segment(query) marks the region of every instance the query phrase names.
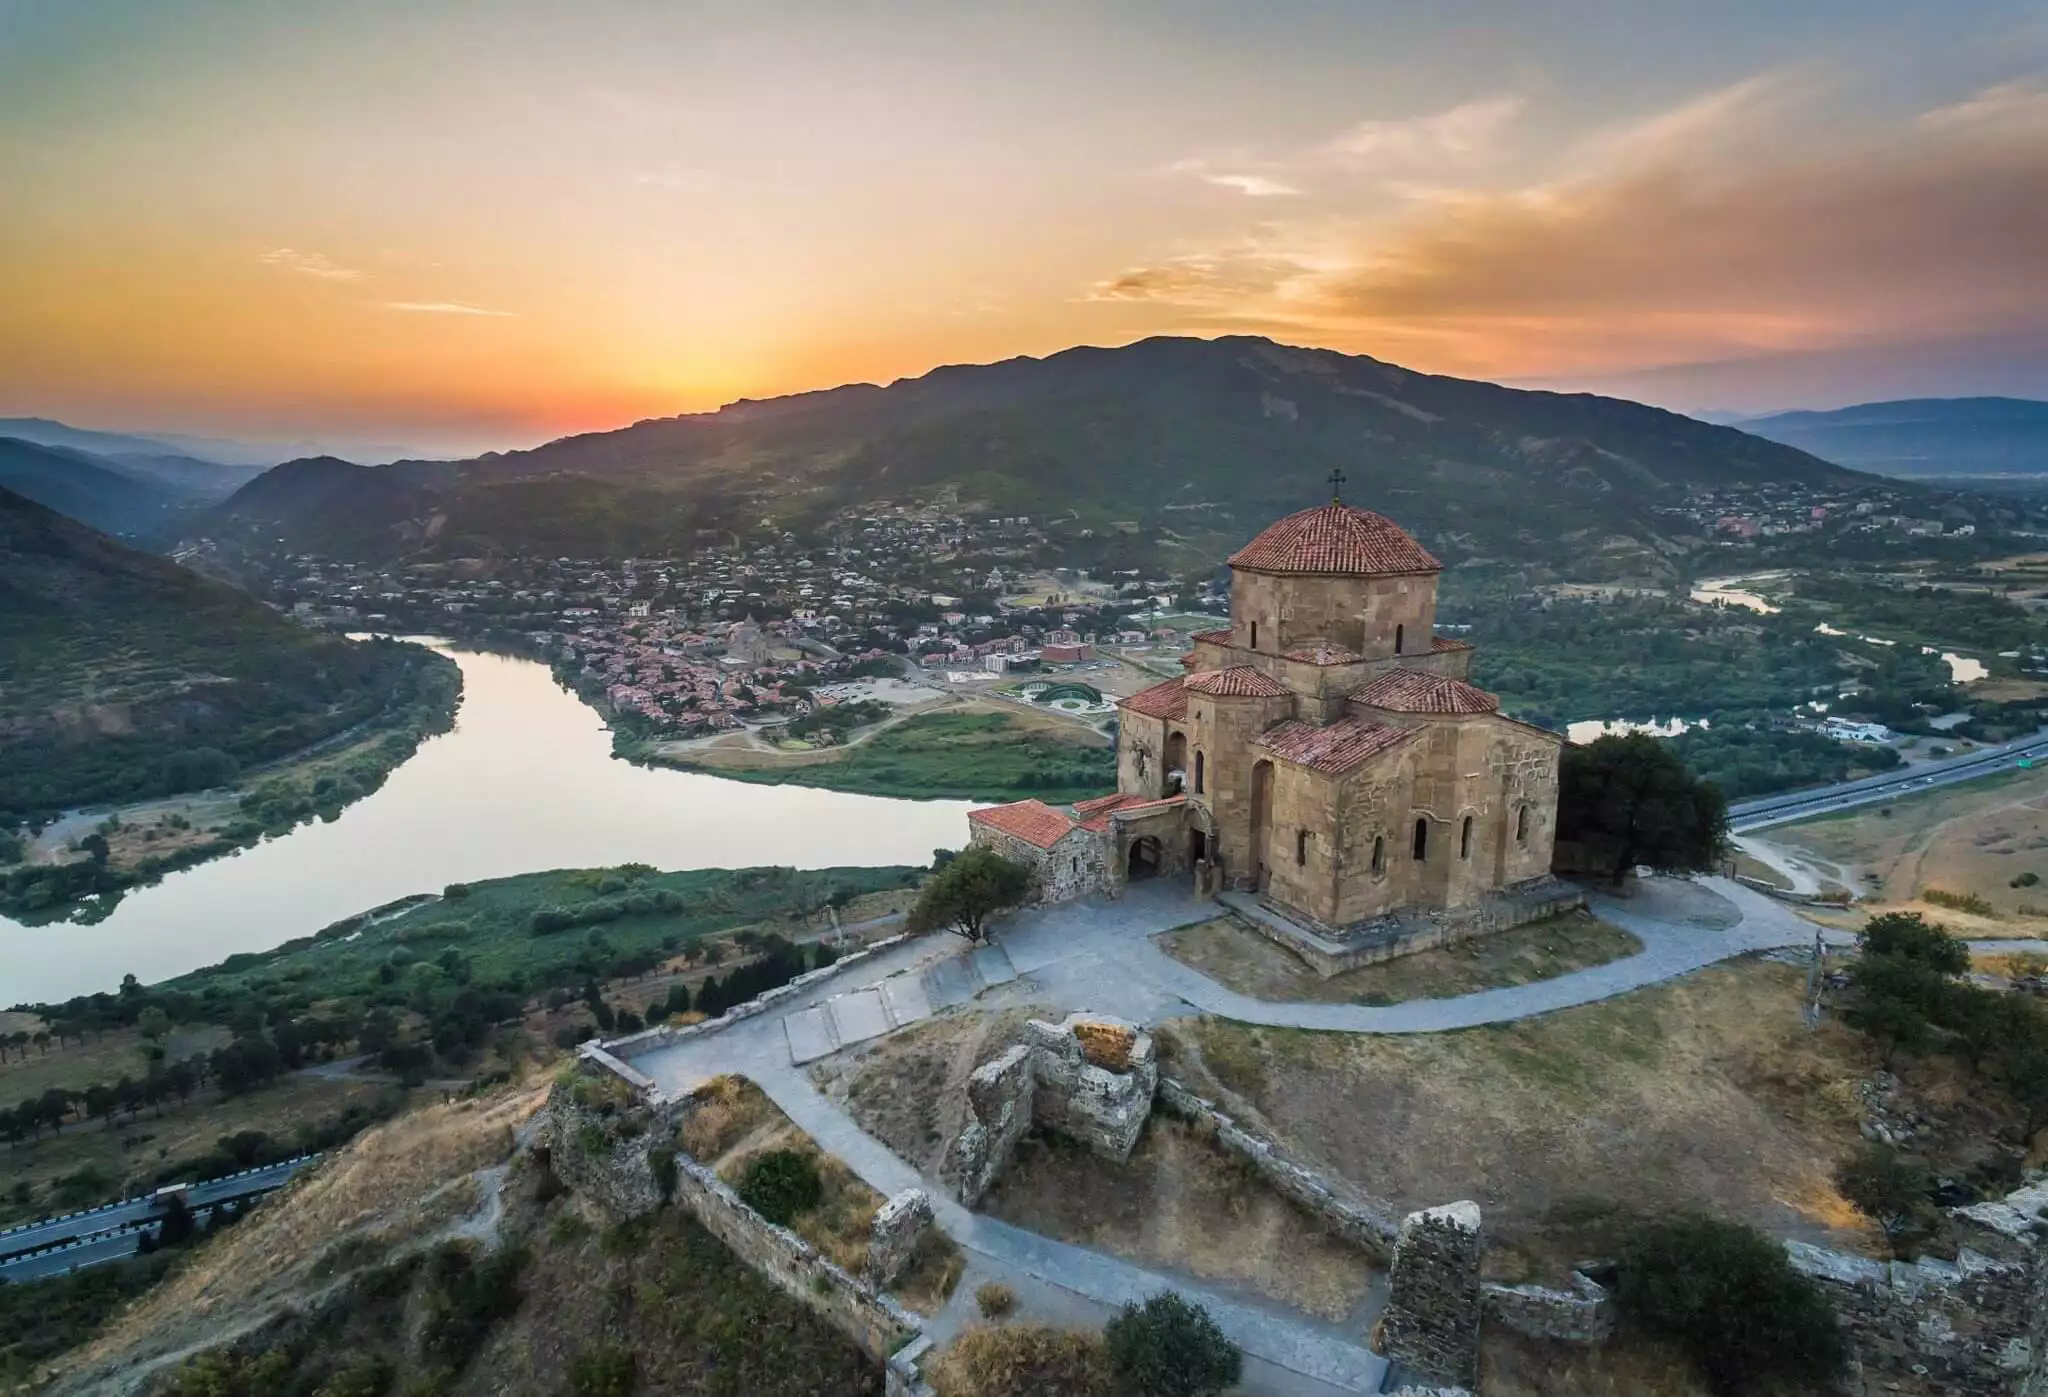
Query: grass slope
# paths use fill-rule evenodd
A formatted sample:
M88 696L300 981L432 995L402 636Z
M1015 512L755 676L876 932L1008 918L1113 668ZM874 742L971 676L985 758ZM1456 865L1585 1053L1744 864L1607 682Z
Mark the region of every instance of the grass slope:
M772 768L745 767L691 759L687 754L664 756L663 763L761 784L796 784L834 790L903 798L1011 801L1033 797L1057 804L1101 794L1115 786L1114 751L1077 726L1069 733L1027 724L1003 713L935 713L917 716L844 749L835 760Z
M70 806L130 800L220 783L222 771L268 763L373 719L395 702L409 701L423 670L448 663L419 649L386 642L358 643L300 628L246 594L164 559L137 552L18 495L0 489L0 671L9 681L0 688L0 824L45 817ZM209 749L232 763L199 762L186 778L169 759Z

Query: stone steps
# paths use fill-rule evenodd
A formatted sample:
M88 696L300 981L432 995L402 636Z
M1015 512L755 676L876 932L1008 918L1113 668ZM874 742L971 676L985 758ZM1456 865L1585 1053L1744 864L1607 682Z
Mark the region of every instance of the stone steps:
M877 984L853 989L785 1016L783 1024L792 1062L798 1066L830 1055L847 1046L864 1042L930 1017L934 1009L922 976L903 974L886 978Z

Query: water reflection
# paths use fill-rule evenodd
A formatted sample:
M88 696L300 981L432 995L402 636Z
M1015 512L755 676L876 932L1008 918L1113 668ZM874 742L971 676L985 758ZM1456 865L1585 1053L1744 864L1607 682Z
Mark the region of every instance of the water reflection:
M314 824L135 891L97 925L59 923L30 929L0 918L0 1005L113 988L130 971L147 983L311 932L349 914L408 893L539 869L642 862L668 869L779 864L801 867L928 862L934 849L964 843L968 803L903 801L784 786L753 785L690 773L644 769L610 757L610 735L595 713L556 686L545 667L516 658L458 652L466 687L455 731L430 740L375 793L331 822Z

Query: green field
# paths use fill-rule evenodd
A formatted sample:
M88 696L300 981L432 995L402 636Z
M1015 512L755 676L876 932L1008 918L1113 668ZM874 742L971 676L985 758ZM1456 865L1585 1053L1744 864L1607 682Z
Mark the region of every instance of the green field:
M471 983L541 987L621 973L621 964L654 959L701 937L760 921L815 912L829 903L915 882L920 870L905 867L796 869L778 867L663 873L635 865L614 869L548 871L477 883L458 897L443 897L382 917L365 914L267 952L238 955L159 986L213 1000L302 1006L351 996L369 1003L431 1001L454 986L423 983L456 975ZM552 932L535 933L534 912L550 908L588 919Z
M1004 713L935 713L918 716L846 749L837 760L797 766L748 769L679 757L663 759L669 764L763 784L797 784L827 789L904 798L1009 801L1035 797L1051 803L1064 803L1101 794L1115 786L1115 761L1113 748L1088 744L1088 734L1076 724L1070 731L1033 726Z

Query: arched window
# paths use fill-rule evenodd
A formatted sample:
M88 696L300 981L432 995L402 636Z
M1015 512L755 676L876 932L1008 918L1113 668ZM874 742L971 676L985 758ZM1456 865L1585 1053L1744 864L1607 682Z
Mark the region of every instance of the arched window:
M1395 631L1394 644L1394 652L1397 656L1403 652L1404 633L1405 626L1397 624Z
M1258 624L1255 620L1250 623L1250 648L1256 650L1258 647Z
M1426 861L1428 836L1428 817L1418 817L1415 821L1412 840L1412 856L1415 861L1420 862Z
M1373 842L1370 869L1373 876L1377 877L1383 875L1385 867L1385 841L1383 837L1376 836Z
M1194 791L1197 795L1205 793L1205 757L1203 751L1197 750L1195 756Z
M1462 819L1460 835L1460 859L1469 859L1471 851L1471 843L1473 827L1473 819L1472 815L1467 815Z
M1518 807L1516 829L1516 837L1518 844L1526 844L1528 832L1528 808L1526 804Z
M1298 866L1305 865L1310 839L1310 831L1303 829L1297 832L1296 862Z

